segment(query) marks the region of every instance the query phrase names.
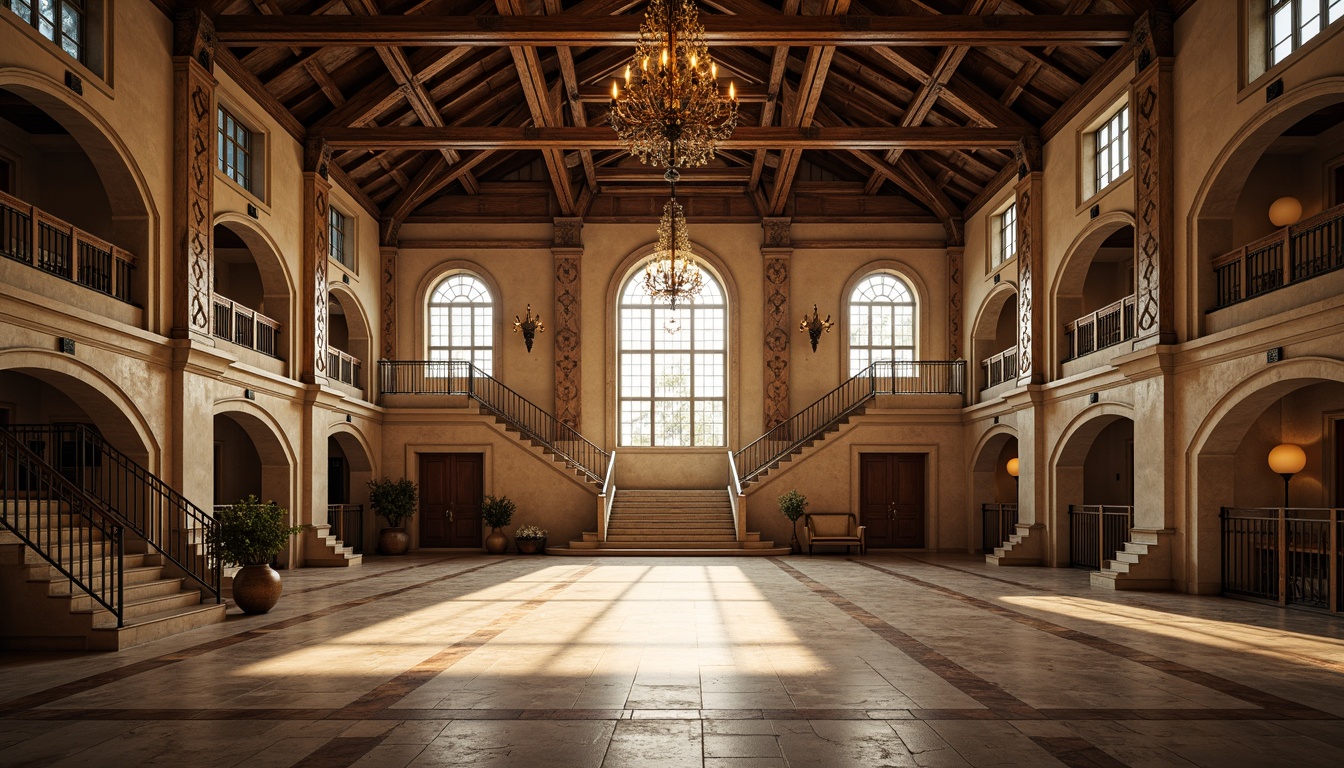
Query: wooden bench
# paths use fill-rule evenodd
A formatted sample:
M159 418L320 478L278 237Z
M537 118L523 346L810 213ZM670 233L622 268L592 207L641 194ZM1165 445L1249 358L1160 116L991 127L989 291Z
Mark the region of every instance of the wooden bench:
M858 546L860 554L866 554L865 527L858 524L857 517L852 513L805 513L804 518L809 556L813 553L813 545L833 545L846 546L847 553L850 547Z

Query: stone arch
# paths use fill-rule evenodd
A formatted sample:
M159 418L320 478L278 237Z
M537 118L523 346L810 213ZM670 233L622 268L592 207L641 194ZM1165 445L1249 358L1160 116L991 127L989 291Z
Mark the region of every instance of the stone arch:
M263 500L273 500L289 511L292 524L312 523L311 510L298 510L298 463L294 448L289 441L283 428L273 416L252 401L240 398L231 398L215 402L213 417L230 419L245 432L260 462L259 495ZM215 503L228 503L217 498Z
M414 327L415 350L420 359L428 359L429 339L428 327L429 321L429 302L435 288L443 280L455 274L464 273L481 280L491 294L492 312L493 356L495 371L503 370L505 346L502 342L505 330L504 295L499 283L485 266L477 262L461 259L449 259L428 270L415 289L415 302L418 312Z
M1049 562L1058 565L1067 564L1069 558L1068 525L1068 509L1071 504L1087 503L1084 496L1086 467L1091 453L1103 431L1122 420L1133 424L1135 412L1131 405L1121 403L1108 402L1088 406L1072 418L1056 442L1048 464L1047 494L1049 519L1043 520L1049 528ZM1131 450L1130 472L1132 485L1132 454Z
M268 231L250 217L234 212L225 212L214 217L213 226L224 228L241 239L251 256L260 278L262 291L259 309L264 314L281 323L279 356L293 372L297 371L299 362L297 358L300 318L294 298L297 294L296 283L288 268L281 248ZM243 297L229 296L239 300Z
M1215 285L1210 260L1239 246L1233 240L1232 222L1236 206L1248 178L1268 147L1291 126L1324 107L1344 101L1344 77L1336 76L1318 79L1293 88L1262 107L1227 142L1214 160L1197 190L1187 221L1188 242L1187 281L1193 300L1187 302L1191 336L1201 336L1205 312L1215 306Z
M988 387L988 374L981 362L1016 344L1016 317L1017 285L1008 281L1003 281L994 286L982 302L979 310L971 325L971 364L975 370L976 393ZM1012 331L1006 345L1000 331L1000 325L1006 312L1009 316ZM1015 366L1009 378L1016 379Z
M368 542L374 541L379 525L369 504L368 483L378 475L376 453L364 432L354 425L343 421L332 424L328 433L326 445L329 461L333 454L339 454L344 464L342 482L346 485L337 494L328 489L329 501L341 499L340 503L363 506L362 525L356 526L353 516L339 521L328 515L327 522L333 525L333 533L339 529L342 542L350 546L358 544L361 550L368 551ZM359 528L358 532L346 530L346 526Z
M1123 211L1114 211L1101 215L1090 221L1074 239L1065 252L1065 256L1050 288L1047 316L1047 360L1062 361L1067 355L1066 324L1097 307L1084 308L1084 288L1089 272L1098 253L1108 239L1128 226L1132 231L1136 224L1133 215Z
M160 303L166 299L160 292L158 276L162 269L158 232L161 222L149 185L133 154L110 124L100 115L62 83L32 70L13 67L0 67L0 88L11 91L37 106L69 132L95 168L111 209L112 216L110 240L134 254L138 259L132 277L132 300L145 306L145 319L159 316Z
M980 531L985 522L981 505L988 504L1018 503L1017 481L1006 470L1006 457L1018 455L1018 435L1015 428L1001 424L992 427L980 437L973 449L970 467L972 488L971 499L971 523L967 529L973 532ZM995 524L990 530L997 528Z
M1284 361L1260 370L1240 381L1218 400L1196 430L1186 455L1187 478L1184 530L1184 551L1193 562L1187 566L1184 578L1186 591L1197 593L1215 593L1221 590L1221 552L1219 514L1223 506L1234 506L1237 477L1235 462L1236 453L1247 433L1265 410L1289 394L1316 384L1344 382L1344 361L1318 357L1303 357Z
M0 351L0 372L9 371L26 375L48 384L73 399L93 421L101 434L114 446L156 474L164 475L162 448L149 423L132 398L122 387L91 364L74 357L45 350L19 348ZM21 420L25 417L18 413L16 419Z
M368 400L370 380L374 372L371 368L370 363L373 350L372 328L365 310L354 291L347 285L341 282L332 282L329 287L329 301L334 301L339 305L345 325L346 336L343 346L335 343L337 339L333 329L329 329L329 342L360 360L362 368L362 376L358 387ZM335 324L329 320L329 325Z

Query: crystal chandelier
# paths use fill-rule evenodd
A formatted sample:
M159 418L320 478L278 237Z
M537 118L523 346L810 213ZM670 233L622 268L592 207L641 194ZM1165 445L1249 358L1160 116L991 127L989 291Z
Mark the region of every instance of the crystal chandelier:
M719 92L716 66L709 54L695 0L650 0L633 60L625 69L625 94L613 79L610 122L630 153L646 164L668 168L701 166L713 157L717 144L730 136L739 117L734 85L730 80L726 97Z
M678 303L687 304L700 294L703 287L703 275L692 251L682 207L676 199L673 185L672 197L665 205L658 229L658 239L655 251L646 264L643 283L646 293L656 301L666 301L669 305L669 316L664 326L668 333L676 333L680 327L677 311Z

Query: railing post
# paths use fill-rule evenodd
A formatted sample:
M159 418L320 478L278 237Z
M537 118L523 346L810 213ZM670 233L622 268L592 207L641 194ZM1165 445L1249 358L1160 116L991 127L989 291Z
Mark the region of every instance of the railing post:
M117 595L116 599L118 628L123 627L125 618L124 585L124 555L125 533L124 528L116 525L116 560L117 582Z
M1279 508L1278 513L1277 540L1278 580L1278 602L1283 605L1287 605L1287 560L1288 544L1287 535L1286 508Z
M1339 522L1339 508L1331 508L1329 516L1329 529L1328 534L1329 540L1328 567L1329 589L1329 610L1333 612L1340 612L1341 608L1340 581L1340 559Z
M1282 271L1281 286L1287 286L1292 280L1292 238L1291 236L1292 226L1281 229L1281 236L1283 240L1281 248L1282 254Z

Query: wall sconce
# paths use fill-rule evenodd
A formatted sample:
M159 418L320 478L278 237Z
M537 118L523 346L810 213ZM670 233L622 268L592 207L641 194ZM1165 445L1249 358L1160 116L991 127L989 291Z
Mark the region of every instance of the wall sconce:
M1306 464L1306 456L1304 450L1299 446L1292 444L1280 444L1273 448L1268 455L1268 463L1271 470L1280 475L1284 481L1284 508L1289 507L1289 483L1293 475L1303 470Z
M1271 205L1267 214L1272 224L1277 227L1283 227L1290 226L1299 222L1302 216L1302 206L1299 200L1290 196L1277 198Z
M536 334L545 330L543 322L539 316L534 318L531 314L530 309L530 304L527 304L526 315L525 319L520 319L515 314L515 321L513 329L515 333L522 332L526 348L529 353L531 352Z
M828 332L833 327L829 313L824 321L819 316L817 305L814 303L814 312L810 319L805 315L799 326L799 330L807 332L809 334L812 350L816 352L820 337L823 331Z

